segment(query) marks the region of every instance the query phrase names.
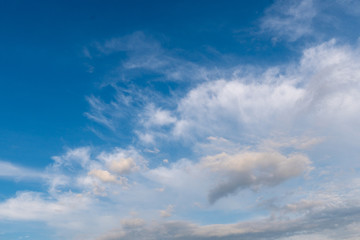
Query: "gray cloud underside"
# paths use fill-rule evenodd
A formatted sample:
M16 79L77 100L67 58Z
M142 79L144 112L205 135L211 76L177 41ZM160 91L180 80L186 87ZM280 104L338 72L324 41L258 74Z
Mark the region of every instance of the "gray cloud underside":
M281 218L271 217L267 219L254 222L243 222L235 224L221 224L201 226L193 223L183 221L155 222L147 225L143 224L139 226L126 226L101 237L97 240L126 240L130 239L151 240L159 239L168 240L176 239L177 240L213 240L217 239L230 240L253 240L276 239L285 239L292 236L300 236L305 235L305 237L296 239L307 239L306 235L318 233L324 237L321 239L337 239L336 234L343 234L342 239L352 239L353 237L360 236L360 231L347 233L347 227L360 221L360 206L348 206L343 207L327 209L310 213L302 217L294 218Z

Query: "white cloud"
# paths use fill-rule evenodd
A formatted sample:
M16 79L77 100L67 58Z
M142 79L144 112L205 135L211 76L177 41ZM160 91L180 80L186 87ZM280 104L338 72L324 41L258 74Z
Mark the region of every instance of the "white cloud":
M121 149L117 148L112 152L108 153L107 152L103 152L97 156L97 158L105 163L109 170L115 173L120 174L127 174L136 171L140 169L140 167L144 167L146 163L145 162L139 154L134 150L127 150L125 151Z
M55 167L63 166L68 167L75 165L80 165L81 167L85 167L90 161L90 148L88 147L80 147L82 148L68 149L68 150L65 155L59 156L55 156L52 158L55 162Z
M135 161L131 158L122 158L120 159L111 161L110 165L110 169L114 172L120 173L121 174L128 173L128 172L136 170L137 168Z
M274 151L270 152L255 152L245 151L231 155L226 153L203 157L198 163L194 163L184 160L172 164L168 167L160 167L150 170L145 174L149 179L167 187L168 189L182 192L185 196L194 194L193 199L196 199L195 195L200 195L200 199L208 194L208 201L212 204L221 198L234 194L239 190L250 189L258 189L262 187L273 187L289 179L300 176L307 173L312 169L310 160L305 156L301 154L293 154L286 156Z
M59 228L69 226L83 231L89 229L97 234L107 232L101 239L246 239L276 239L316 237L313 232L325 233L333 228L341 232L347 232L346 228L359 222L358 193L352 189L352 195L343 194L340 188L330 189L333 193L320 195L328 188L325 184L342 163L336 162L327 177L317 172L305 180L297 177L307 174L313 167L325 164L318 159L331 151L310 152L320 142L326 146L329 135L357 143L360 117L359 52L357 48L337 44L333 40L305 50L299 62L265 71L256 69L250 74L237 74L212 81L205 78L181 97L172 99L176 106L172 108L162 102L143 98L132 113L128 115L135 101L131 91L126 94L116 89L115 100L106 103L96 96L88 98L91 109L87 116L115 131L121 117L136 117L133 121L139 123L134 131L142 141L156 145L153 150L143 149L144 156L153 152L150 165L141 154L142 145L125 149L116 148L98 153L95 148L83 148L69 149L64 155L52 157L55 163L47 167L45 185L49 187L47 194L21 193L0 203L0 218L15 220L41 220ZM191 75L196 66L170 57L153 42L147 44L142 35L138 33L130 37L110 40L98 48L105 54L111 54L117 51L129 51L129 61L122 67L128 69L143 68L159 72L172 81L189 75L189 79L200 79ZM232 210L245 220L231 224L196 224L191 221L196 204L195 214L209 214L213 211ZM35 177L38 172L0 161L0 177ZM283 27L285 35L292 32L289 22L302 20L301 12L311 6L311 1L303 1L294 9L289 11ZM285 199L276 199L273 208L259 209L255 199L275 197L281 191ZM177 159L174 153L161 146L159 136L183 155L190 151L188 159ZM123 219L132 208L140 212L140 218ZM190 221L166 221L160 216L182 219L189 217ZM306 197L300 196L290 192L299 192L300 184ZM306 30L295 33L294 37L298 38L306 34ZM109 231L118 221L123 225L119 228ZM299 185L293 186L289 180L295 178ZM327 239L342 239L328 233ZM176 216L171 215L175 205L178 210ZM322 190L308 193L315 186ZM341 148L345 145L337 144L335 151ZM125 190L123 186L127 181L131 182ZM67 219L77 219L67 225ZM352 230L351 238L359 232ZM139 59L145 51L145 59ZM246 201L251 201L253 205L246 205ZM92 220L88 216L99 216ZM181 63L178 69L175 63Z
M106 170L94 169L89 172L88 175L93 176L104 182L113 182L113 183L117 182L117 180L116 176L113 175L107 171Z
M172 116L170 111L157 108L152 104L151 104L146 108L145 112L144 121L144 125L149 127L152 126L162 126L171 124L175 122L176 122L176 118Z
M293 82L253 83L247 84L241 79L228 81L221 80L205 83L190 91L186 97L181 100L178 107L180 118L175 124L174 133L177 136L181 136L198 133L207 135L226 136L225 134L231 134L237 131L241 131L244 125L266 127L270 124L274 125L286 118L287 113L295 108L298 101L302 99L305 93L304 89L297 88Z
M267 31L273 33L276 38L285 38L290 41L294 41L304 36L310 36L313 32L312 21L317 14L317 10L314 5L313 0L290 1L278 0L270 7L266 11L266 15L262 20L261 27L263 31ZM275 41L278 39L274 39Z
M31 179L43 179L47 177L47 175L42 172L32 169L26 168L19 166L17 166L9 162L1 161L0 162L0 178L10 178L18 180Z
M0 204L0 219L19 220L37 220L48 221L46 220L56 219L57 216L62 215L71 214L76 211L86 209L90 203L90 199L81 194L66 193L62 195L57 198L46 197L46 195L44 194L33 192L22 192L17 194L16 198L10 198Z
M358 78L360 57L359 50L350 46L336 44L334 40L306 49L298 64L291 64L283 69L265 71L261 74L211 81L200 84L188 92L183 98L178 101L177 108L170 113L178 118L173 124L171 135L164 134L163 130L151 128L141 134L151 133L152 142L156 142L156 138L179 137L196 142L203 141L210 136L238 141L240 138L256 136L267 140L276 132L290 134L289 138L294 134L298 135L294 129L299 132L304 131L316 138L317 133L322 137L328 135L322 129L337 131L332 126L355 126L356 122L360 120L359 112L360 86ZM298 142L297 149L305 148L304 141L301 147Z

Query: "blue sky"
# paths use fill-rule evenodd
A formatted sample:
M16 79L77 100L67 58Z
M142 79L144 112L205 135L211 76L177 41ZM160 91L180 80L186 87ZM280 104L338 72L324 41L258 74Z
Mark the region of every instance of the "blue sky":
M341 239L354 240L360 237L359 149L360 135L360 55L358 26L360 22L360 3L352 0L322 1L318 0L278 1L125 1L3 1L0 6L0 84L0 239L35 239L39 240L75 239L113 240L128 239L206 240L223 239L330 240Z

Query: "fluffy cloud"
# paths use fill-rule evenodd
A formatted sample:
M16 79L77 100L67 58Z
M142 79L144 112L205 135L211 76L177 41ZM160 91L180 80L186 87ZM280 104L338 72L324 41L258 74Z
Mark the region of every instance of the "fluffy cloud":
M89 172L88 175L94 176L104 182L115 182L117 181L116 176L112 175L112 174L105 170L102 170L96 169Z
M105 163L109 170L115 173L120 174L127 174L136 171L140 169L140 167L144 167L146 163L138 153L137 154L135 150L129 150L125 151L121 149L116 148L113 152L109 153L105 152L103 152L97 156L97 158Z
M175 122L176 122L176 118L172 116L170 111L157 108L152 104L151 104L145 109L144 124L146 126L162 126L171 124Z
M215 136L238 141L242 138L249 138L256 136L267 140L275 132L286 132L291 136L296 132L306 131L313 135L325 136L327 130L337 131L333 126L349 126L354 126L360 117L358 104L360 89L358 78L359 74L359 62L360 54L357 46L337 44L335 40L330 41L305 49L299 60L283 66L267 69L254 69L242 72L241 67L230 69L218 69L218 72L233 72L233 74L223 74L226 78L216 78L218 74L211 75L199 82L185 94L164 99L153 93L151 94L158 102L149 98L144 99L145 94L134 89L129 90L126 97L116 86L112 85L116 91L115 100L107 104L98 99L99 104L93 107L94 114L105 121L104 125L108 126L107 122L111 122L111 126L120 120L122 114L133 111L133 114L126 114L128 121L135 123L136 127L133 131L142 143L155 145L161 140L168 140L180 138L193 141L195 146L208 137ZM136 106L131 104L132 101L139 101ZM163 104L171 100L172 104Z
M320 136L325 133L318 131L322 129L328 129L335 125L352 126L360 119L358 102L360 97L359 70L360 55L358 49L345 45L337 45L335 39L306 50L297 65L291 65L284 69L274 69L264 72L256 77L252 76L207 82L200 84L179 101L178 105L173 114L178 116L172 132L173 136L187 138L204 139L209 136L223 137L229 139L238 139L242 137L255 135L264 138L268 138L275 132L285 132L292 134L292 129L317 132Z
M198 163L189 162L185 160L175 163L168 167L161 167L149 170L146 174L150 180L160 183L171 189L183 192L186 196L186 192L197 191L197 194L201 193L208 194L208 201L212 204L221 198L234 194L238 189L258 189L266 186L268 187L275 186L289 179L303 175L312 170L311 162L305 155L297 153L286 156L278 152L255 152L245 151L231 155L226 153L203 157Z
M303 98L305 93L304 89L298 88L291 82L253 83L247 84L240 79L231 81L222 80L206 83L190 91L186 97L182 99L177 110L180 114L180 119L176 122L173 133L177 136L185 136L191 133L198 133L205 135L225 136L238 131L243 131L244 125L253 126L260 126L275 125L280 121L286 117L287 113L294 109L298 101Z
M274 186L286 180L300 175L307 171L311 170L310 161L306 156L299 154L294 154L287 157L277 152L244 152L234 155L229 155L225 153L220 154L203 158L200 164L205 167L216 173L220 173L224 179L211 190L209 194L209 199L210 203L213 203L220 198L235 192L238 188L257 188L263 186Z

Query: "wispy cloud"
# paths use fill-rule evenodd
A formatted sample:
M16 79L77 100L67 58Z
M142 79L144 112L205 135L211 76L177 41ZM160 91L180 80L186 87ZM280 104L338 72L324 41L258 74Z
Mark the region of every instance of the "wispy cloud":
M48 176L42 172L38 170L28 168L20 166L15 165L10 162L0 161L0 178L8 178L18 180L27 180L31 179L38 180L44 179Z
M280 0L275 2L271 7L267 9L265 16L262 20L261 26L262 30L270 32L274 34L274 41L276 41L278 37L279 39L284 38L290 41L295 41L300 38L304 36L308 36L312 34L314 30L312 24L313 18L317 15L317 10L315 6L313 0L289 1L284 1Z

